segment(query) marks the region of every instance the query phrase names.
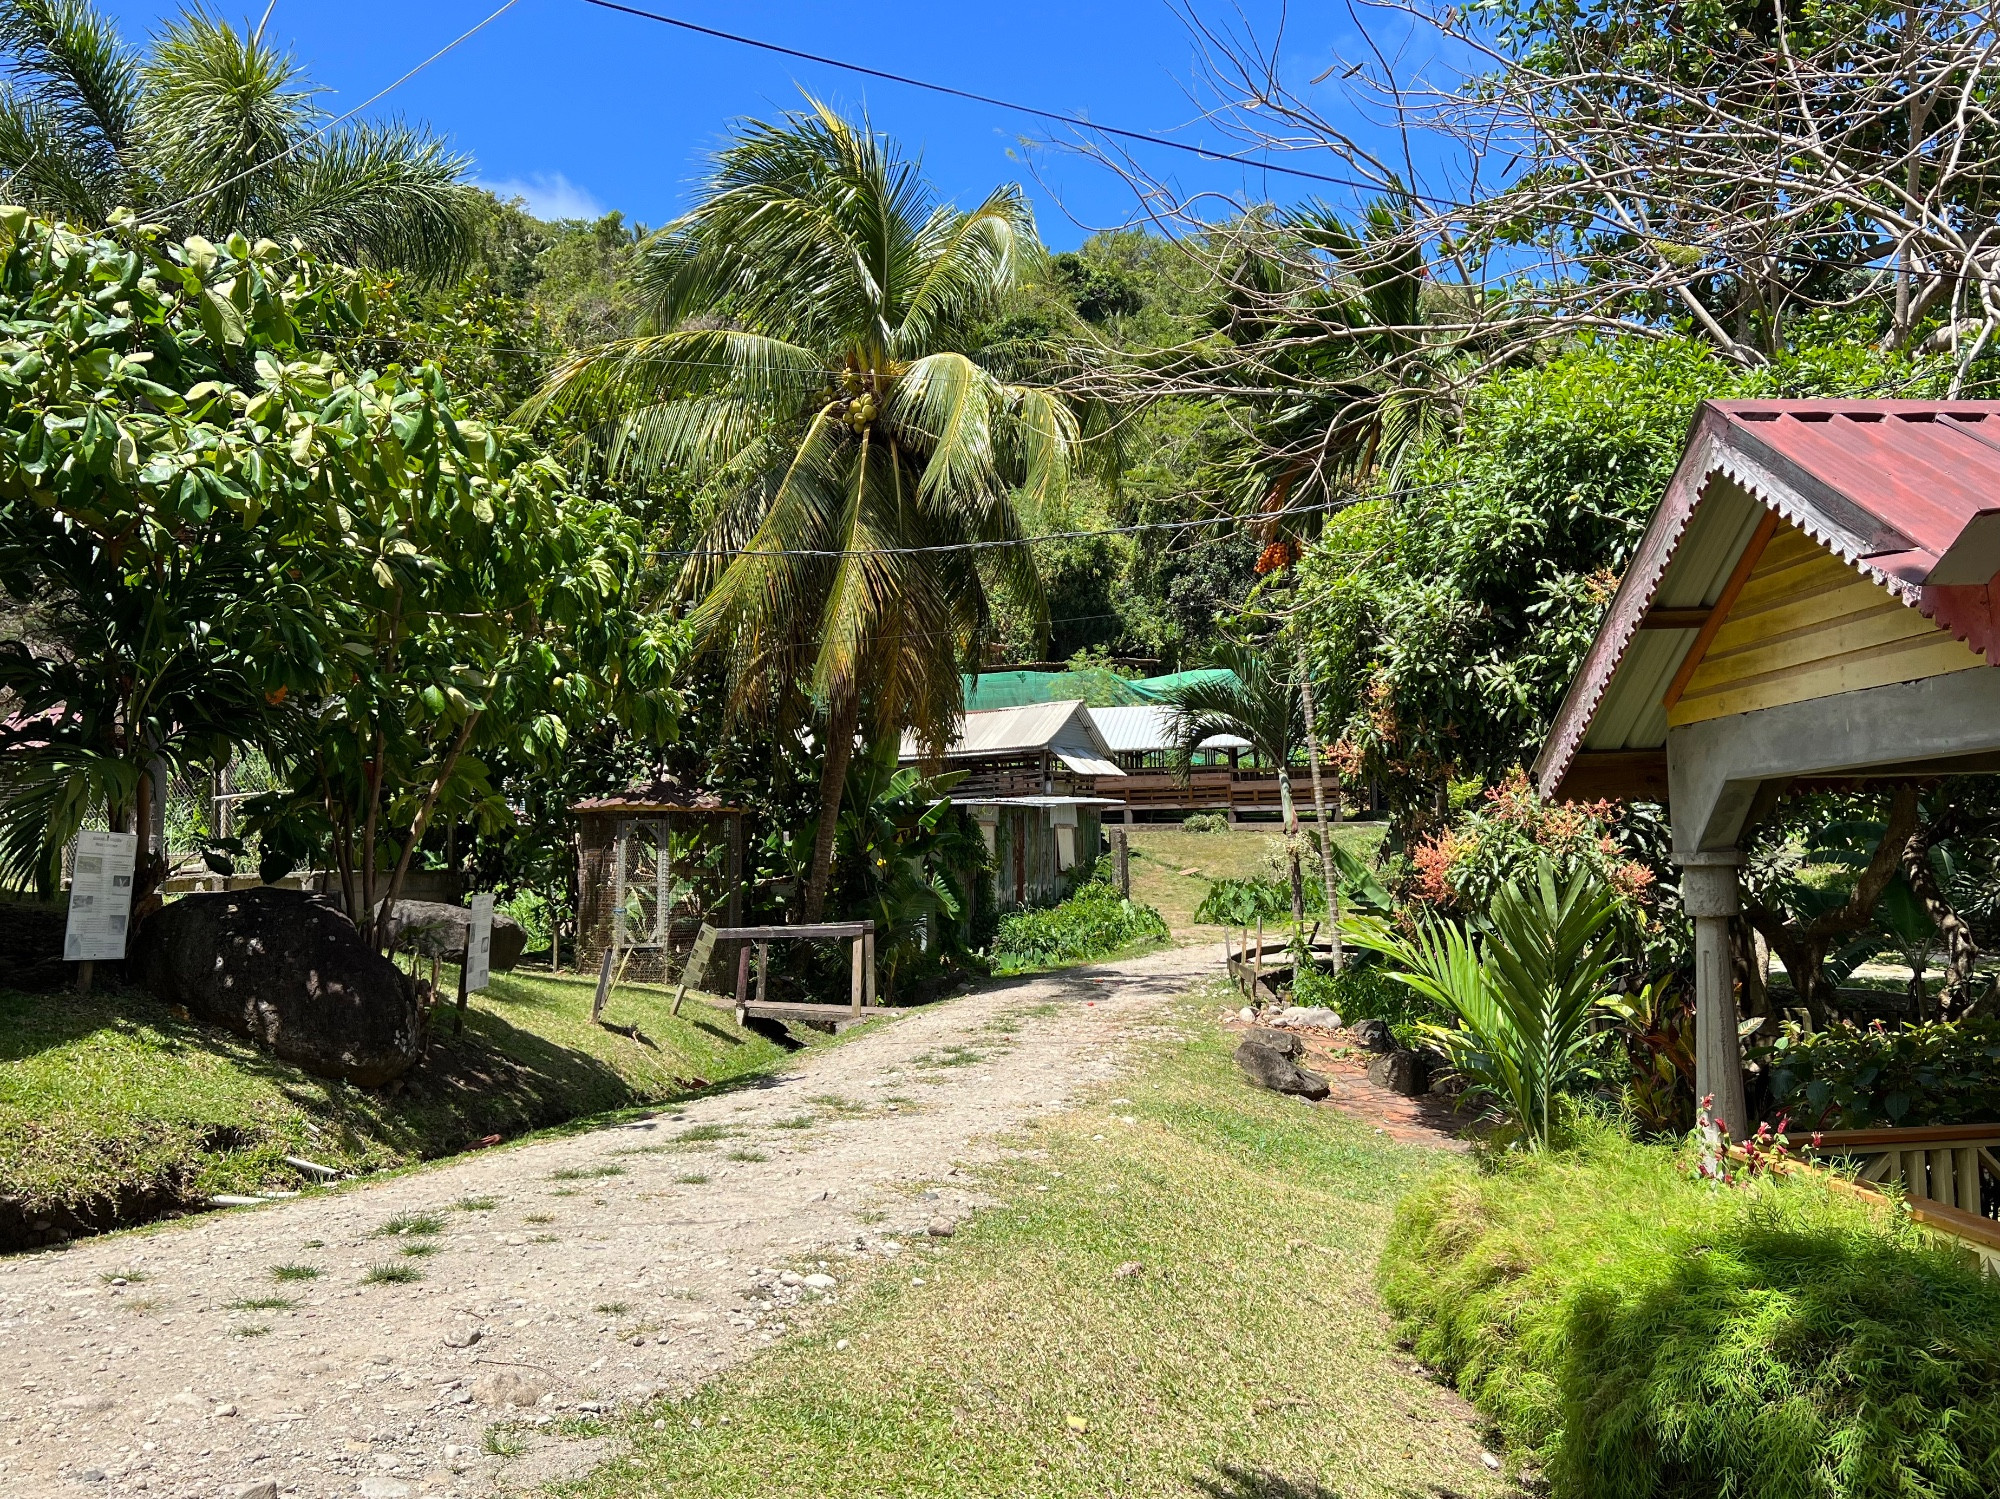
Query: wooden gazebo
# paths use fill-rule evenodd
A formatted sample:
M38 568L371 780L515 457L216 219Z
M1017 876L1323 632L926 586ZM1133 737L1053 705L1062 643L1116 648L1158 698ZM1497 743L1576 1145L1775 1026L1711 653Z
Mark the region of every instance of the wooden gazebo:
M1546 797L1667 801L1686 909L1697 927L1698 1091L1715 1096L1717 1114L1739 1135L1748 1128L1727 923L1738 911L1738 841L1777 789L1812 780L1865 781L2000 770L2000 675L1989 669L2000 634L1993 589L2000 576L2000 402L1820 401L1715 401L1702 406L1682 460L1641 542L1534 770Z
M587 970L611 952L622 975L635 981L660 982L679 976L680 958L691 950L703 925L739 927L743 915L744 813L710 791L662 778L649 785L573 804L578 820L578 963ZM717 957L734 958L733 946Z

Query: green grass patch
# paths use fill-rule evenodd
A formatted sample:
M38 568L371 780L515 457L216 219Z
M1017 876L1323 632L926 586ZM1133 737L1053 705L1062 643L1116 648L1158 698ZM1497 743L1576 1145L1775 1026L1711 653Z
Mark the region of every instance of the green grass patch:
M561 1181L583 1181L622 1176L626 1174L627 1168L613 1164L605 1164L596 1166L559 1169L551 1173L550 1179Z
M390 1263L370 1267L361 1278L363 1284L399 1284L415 1282L423 1278L422 1271L413 1265Z
M417 1241L402 1245L398 1252L403 1256L413 1258L421 1258L430 1257L440 1253L440 1246L426 1241Z
M268 1335L270 1330L268 1326L260 1325L239 1325L231 1328L229 1333L233 1336L246 1339Z
M273 1266L270 1271L271 1277L280 1282L301 1282L319 1279L324 1273L320 1267L298 1263L288 1263Z
M443 1232L446 1221L442 1215L434 1212L406 1212L394 1216L373 1232L375 1237L406 1236L433 1236Z
M469 1212L488 1212L496 1210L499 1206L499 1199L489 1196L468 1196L460 1199L453 1205L457 1210Z
M525 1215L524 1221L530 1224L548 1224L557 1221L555 1215L538 1213Z
M725 1159L732 1161L753 1163L766 1161L770 1158L763 1153L751 1148L736 1148L725 1153Z
M1158 910L1121 897L1112 885L1100 879L1085 883L1069 899L1050 907L1015 912L1001 918L992 954L995 974L1016 974L1099 960L1157 945L1169 936L1168 924Z
M621 1315L630 1310L629 1303L618 1301L597 1304L593 1309L596 1313L615 1316Z
M1424 1361L1451 1375L1521 1454L1539 1459L1555 1499L1647 1499L1738 1493L1765 1499L1887 1499L1892 1496L1972 1496L2000 1493L2000 1286L1884 1211L1811 1179L1717 1189L1682 1170L1672 1147L1634 1145L1603 1127L1586 1127L1578 1147L1541 1158L1506 1161L1489 1174L1454 1169L1404 1198L1382 1267L1384 1293Z
M809 1113L804 1113L773 1121L772 1128L799 1131L810 1129L817 1121L815 1116Z
M106 1211L113 1199L194 1200L298 1185L297 1173L281 1158L297 1154L355 1174L390 1169L456 1152L491 1134L510 1137L580 1118L689 1097L686 1078L724 1083L783 1061L786 1053L766 1038L737 1028L727 1013L692 1005L671 1016L671 990L625 984L611 1001L616 1019L637 1024L654 1046L641 1047L590 1022L594 980L496 974L489 992L472 997L463 1038L446 1028L394 1096L310 1076L220 1029L183 1019L149 996L102 982L90 996L27 995L0 988L0 1193L28 1209L57 1205Z
M242 1299L228 1303L228 1310L243 1311L289 1310L298 1304L296 1300L290 1297L278 1295L265 1295Z
M1413 1372L1392 1342L1371 1283L1394 1197L1427 1168L1427 1158L1335 1113L1245 1088L1202 1000L1177 1017L1187 1040L1158 1043L1144 1078L1119 1083L1141 1103L1080 1109L1021 1132L1014 1142L1040 1154L993 1167L978 1185L1002 1204L965 1222L945 1247L912 1249L874 1276L856 1267L843 1276L842 1303L756 1358L680 1399L644 1407L618 1429L642 1467L620 1461L557 1490L573 1499L815 1499L847 1493L879 1499L1097 1499L1112 1494L1151 1499L1401 1499L1446 1494L1491 1499L1509 1487L1481 1464L1478 1433L1462 1405Z
M733 1137L739 1132L726 1125L716 1124L705 1124L690 1127L676 1135L672 1143L684 1145L719 1141Z
M709 1175L702 1173L686 1173L676 1176L675 1183L685 1185L704 1185L710 1181Z

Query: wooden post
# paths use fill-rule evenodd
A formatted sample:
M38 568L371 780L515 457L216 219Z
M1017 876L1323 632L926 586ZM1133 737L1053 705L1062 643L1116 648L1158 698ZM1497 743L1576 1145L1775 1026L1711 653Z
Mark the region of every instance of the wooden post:
M863 1012L863 966L864 962L863 939L857 935L852 942L851 1001L854 1015L858 1020Z
M765 1003L767 996L767 984L769 953L769 942L758 942L756 946L757 960L756 999L759 1004Z
M751 952L749 943L743 943L739 946L735 994L737 1010L743 1012L747 1000Z
M77 964L75 983L75 991L78 996L88 996L91 990L94 973L94 961L84 960Z
M1117 885L1122 896L1129 900L1131 893L1129 839L1125 828L1114 828L1110 835L1114 854Z
M1260 1002L1259 988L1261 983L1262 951L1263 945L1263 920L1261 915L1258 920L1256 940L1257 946L1253 964L1250 988L1250 996L1253 1007Z
M863 976L863 998L864 1008L874 1006L876 997L875 933L871 922L862 939L864 947Z
M607 1004L611 982L614 950L607 946L602 958L592 1008L592 1023L599 1022ZM461 983L461 996L463 988Z
M743 924L744 836L742 813L728 816L728 870L729 890L725 913L726 924L737 927Z
M454 1036L462 1036L468 1005L467 972L467 955L461 952L459 963L459 971L454 1024ZM602 991L600 984L600 996Z

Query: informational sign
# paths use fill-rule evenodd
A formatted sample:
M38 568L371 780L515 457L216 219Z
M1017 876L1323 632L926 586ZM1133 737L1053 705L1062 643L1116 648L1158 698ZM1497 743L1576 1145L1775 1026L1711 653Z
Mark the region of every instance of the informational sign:
M469 904L471 915L468 934L465 967L465 988L468 993L486 990L490 976L490 957L495 897L491 892L472 896Z
M120 960L125 956L138 837L136 833L80 832L74 848L73 869L64 952L65 960L75 962Z

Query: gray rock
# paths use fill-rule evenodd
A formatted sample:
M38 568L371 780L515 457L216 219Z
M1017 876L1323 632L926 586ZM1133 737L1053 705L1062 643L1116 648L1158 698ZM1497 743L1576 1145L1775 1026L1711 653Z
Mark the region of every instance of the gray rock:
M1252 1033L1236 1048L1235 1059L1253 1085L1280 1093L1298 1095L1315 1101L1329 1096L1330 1087L1325 1077L1315 1072L1298 1067L1289 1053L1262 1041L1257 1033ZM1296 1038L1285 1037L1293 1045L1297 1045Z
M391 914L389 926L391 950L454 962L462 961L470 928L470 908L438 902L398 899ZM496 910L493 915L490 958L492 972L512 971L526 946L527 933L514 919Z
M1422 1059L1413 1051L1397 1050L1376 1056L1369 1062L1367 1070L1370 1080L1379 1086L1402 1096L1414 1096L1425 1091L1428 1079Z
M1362 1049L1377 1053L1388 1053L1397 1049L1397 1043L1387 1022L1377 1019L1364 1019L1354 1023L1351 1032L1354 1043Z
M472 1388L474 1401L483 1406L527 1408L535 1406L553 1388L550 1379L538 1371L505 1369L488 1373L476 1381Z
M932 1220L929 1224L926 1231L930 1237L945 1238L952 1237L955 1233L955 1224L951 1219L940 1217Z
M421 1023L414 988L394 964L371 949L343 912L329 900L299 891L262 887L243 891L189 895L152 914L137 932L127 971L156 996L250 1038L305 1070L372 1088L402 1075L421 1055Z
M277 1499L278 1486L275 1480L266 1479L247 1482L238 1485L229 1491L230 1499Z
M444 1342L449 1347L462 1349L471 1347L480 1341L483 1335L483 1327L478 1323L470 1319L460 1319L445 1333Z
M1338 1013L1327 1007L1307 1007L1291 1006L1282 1011L1270 1021L1272 1025L1287 1027L1336 1029L1341 1025L1341 1018Z
M1304 1054L1304 1043L1296 1036L1286 1032L1259 1027L1246 1032L1245 1039L1270 1049L1287 1058L1297 1058Z
M372 1475L361 1480L358 1492L362 1499L410 1499L415 1493L413 1486L400 1480L380 1475Z

